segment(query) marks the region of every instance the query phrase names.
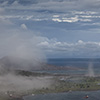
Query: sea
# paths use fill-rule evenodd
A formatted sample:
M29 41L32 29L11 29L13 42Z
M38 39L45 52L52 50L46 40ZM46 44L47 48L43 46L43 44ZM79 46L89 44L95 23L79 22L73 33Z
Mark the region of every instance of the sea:
M89 73L89 71L93 71L91 72L97 75L99 75L100 73L100 58L49 58L51 59L47 59L47 63L51 65L55 65L55 66L59 67L63 66L61 67L68 67L74 69L72 68L80 69L78 70L50 70L46 71L44 70L40 72L44 72L53 73L68 74L84 74L85 75Z
M88 63L92 63L98 67L99 65L100 67L100 65L97 64L100 64L100 58L49 58L48 60L47 58L47 63L50 64L60 66L67 66L80 67L86 67L90 64Z
M67 67L70 66L68 67L80 68L84 70L64 70L52 71L52 70L47 72L52 73L58 73L73 74L86 74L90 71L88 70L93 71L91 72L95 74L94 75L100 74L100 58L55 58L51 59L48 59L47 62L49 64L54 65L58 67L60 66L64 67L63 66ZM100 100L100 91L72 91L72 92L56 93L44 94L40 94L32 96L33 95L26 96L25 95L24 100ZM88 99L87 97L88 95Z
M25 95L24 100L100 100L100 91L78 91L74 92L76 91L72 92L60 93L56 93L44 94L40 94L32 96L33 95L27 96L26 97ZM88 99L87 97L88 95Z

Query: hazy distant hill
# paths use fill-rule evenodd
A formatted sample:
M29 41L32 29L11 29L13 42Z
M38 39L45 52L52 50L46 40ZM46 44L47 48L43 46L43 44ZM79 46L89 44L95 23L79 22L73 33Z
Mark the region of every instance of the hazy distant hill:
M0 59L0 62L1 70L5 71L5 69L8 70L29 70L33 71L38 70L83 70L77 67L63 66L58 66L52 65L42 62L40 62L36 60L32 62L33 61L27 61L29 60L15 58L7 57L2 57L4 58Z
M30 60L13 57L9 57L7 56L0 59L0 66L4 68L5 69L18 69L31 70L29 69L33 70L37 70L42 69L40 68L44 65L42 64L41 63L41 62L37 60Z

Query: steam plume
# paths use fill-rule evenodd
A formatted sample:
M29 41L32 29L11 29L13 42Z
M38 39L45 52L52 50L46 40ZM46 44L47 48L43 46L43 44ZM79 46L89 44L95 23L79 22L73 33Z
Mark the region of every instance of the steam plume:
M38 62L43 62L45 58L45 56L41 49L36 45L38 44L40 40L39 40L38 36L37 36L32 32L28 30L24 30L22 27L22 30L20 26L19 29L17 25L17 27L14 27L11 23L10 21L10 23L5 21L1 21L0 27L1 25L0 32L0 58L2 58L6 56L8 57L11 62L16 63L18 64L17 68L19 66L24 69L29 69L29 66L27 65L31 64L31 67L36 68L38 68L40 63ZM1 24L3 24L3 28L2 26ZM8 24L9 26L7 26ZM8 27L10 26L10 28Z
M50 80L46 79L43 77L27 77L23 76L25 77L21 76L17 76L13 74L9 74L1 77L0 75L0 92L4 92L9 91L19 92L23 91L24 92L30 90L38 89L45 88L49 86L51 82Z
M35 68L37 69L41 67L40 61L41 62L43 62L45 58L45 56L40 48L37 47L38 42L40 41L37 36L33 33L26 29L21 29L21 27L18 28L18 26L16 27L10 22L5 20L5 21L0 20L1 24L0 22L0 58L4 60L1 61L0 59L0 71L5 70L10 67L13 68L17 69L18 68L25 70L33 69ZM10 72L6 73L8 74L4 73L3 75L0 75L0 92L13 91L24 91L32 89L38 89L44 87L48 87L50 84L51 83L50 80L46 79L43 77L29 77L16 75ZM6 57L6 60L3 58ZM11 63L7 63L7 61L9 62ZM40 79L41 78L43 79Z
M93 63L89 63L88 70L88 75L87 76L92 77L96 76L94 74L93 67Z

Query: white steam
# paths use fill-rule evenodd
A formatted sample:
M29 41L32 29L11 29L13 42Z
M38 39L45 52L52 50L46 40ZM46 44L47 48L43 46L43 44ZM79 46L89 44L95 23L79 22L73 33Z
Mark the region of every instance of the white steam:
M15 64L17 66L13 66L13 64L12 65L11 68L16 67L17 67L24 70L30 69L30 64L31 66L31 70L33 68L39 69L37 68L41 67L41 63L39 62L43 62L45 58L44 54L43 53L41 49L37 47L38 42L40 41L38 37L33 33L29 31L25 25L26 24L22 24L21 27L16 26L12 23L10 21L4 20L0 20L0 61L3 57L7 57L8 58L10 62ZM50 85L51 81L42 77L29 77L16 75L9 72L7 73L9 74L3 73L5 75L0 75L0 92L15 91L26 91L32 89L39 89L44 87L48 87ZM10 65L7 62L7 60L5 62L0 62L0 73L5 65L8 69ZM7 64L5 64L6 62Z
M96 76L94 74L93 66L93 63L89 63L88 69L88 73L87 76L92 77Z
M31 64L32 66L33 64L33 68L37 66L39 66L39 62L40 62L44 61L45 57L43 52L42 51L37 45L40 40L39 40L38 36L37 36L32 32L30 32L27 28L26 30L22 28L25 28L25 24L22 24L21 27L16 26L9 21L6 21L2 20L0 26L1 26L0 31L0 58L7 56L8 56L11 62L12 59L12 62L17 62L19 65L20 63L23 69L28 69L29 66L25 63L24 65L24 62L27 62Z
M9 74L7 75L6 75L2 77L0 75L0 92L4 92L9 91L19 92L23 91L24 92L28 90L32 90L37 89L45 88L49 86L51 82L49 79L45 79L44 77L27 77L23 76L25 77L21 76L17 76L13 74Z

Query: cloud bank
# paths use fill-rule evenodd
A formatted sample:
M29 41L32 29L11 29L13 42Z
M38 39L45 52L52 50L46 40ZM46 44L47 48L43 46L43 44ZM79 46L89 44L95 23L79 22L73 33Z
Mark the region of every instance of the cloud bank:
M45 38L45 37L50 39L53 38L53 34L55 35L54 38L59 38L58 41L59 41L61 34L65 33L64 34L64 35L69 34L67 35L68 37L71 33L72 32L67 30L73 30L76 32L74 33L77 41L79 38L77 39L78 36L77 35L79 34L77 30L90 30L86 32L88 35L94 32L94 35L96 32L96 36L97 38L97 34L100 33L99 31L92 32L92 29L99 29L100 23L99 24L100 14L99 10L100 0L83 0L85 1L79 0L37 0L33 1L29 0L28 1L22 0L15 0L9 1L2 0L0 4L0 15L1 29L1 33L2 33L6 33L7 34L5 36L2 34L1 35L1 37L5 37L5 41L12 45L7 46L5 42L2 42L2 45L5 45L1 51L1 57L4 55L8 55L8 51L12 53L14 56L14 53L12 51L15 51L17 56L19 54L20 58L22 55L25 59L27 55L26 51L32 52L31 50L35 51L36 53L32 55L40 54L40 56L36 59L41 59L43 55L42 56L41 50L37 49L39 46L38 44L40 43L40 46L43 46L42 48L47 48L46 51L50 48L49 51L53 51L57 50L57 52L62 51L67 51L71 52L81 51L81 52L84 50L85 53L87 51L86 46L90 44L84 41L85 45L80 45L80 47L78 43L71 43L67 42L67 38L65 42L57 42L57 41L52 43L47 41L39 40L41 38L36 36L32 36L32 32L30 32L30 30L38 32L40 34L42 34L42 37ZM79 31L82 36L80 36L80 41L84 33L81 31ZM92 46L96 46L93 41L92 44ZM16 43L15 43L11 41L16 40ZM17 30L15 27L15 26L19 28ZM91 41L94 39L89 39L89 41ZM20 53L16 53L20 51L23 51ZM82 50L80 49L84 47L85 48ZM13 47L12 48L12 50L9 49L9 48ZM8 36L7 32L9 32L9 34ZM90 51L92 51L95 49L91 50L90 48ZM32 58L31 54L27 54L31 56ZM85 33L86 37L88 36ZM43 35L45 34L47 34L48 35ZM8 49L9 50L5 49L8 48ZM7 28L6 30L4 29ZM15 47L17 46L18 48ZM98 52L98 47L97 50ZM34 44L34 48L33 46Z
M1 2L1 6L7 6L11 5L13 9L14 7L15 9L14 5L15 7L16 5L16 9L23 8L21 9L27 9L24 7L27 6L29 6L29 8L26 8L28 9L41 10L41 9L44 10L59 11L67 12L63 10L68 10L72 9L70 10L75 9L84 9L84 7L87 9L98 9L100 6L100 0L83 0L85 1L79 0L41 0L43 1L39 0L32 1L28 0L29 1L22 0L18 1L20 0L13 0L12 2L8 1L5 1Z
M77 41L79 42L74 43L62 42L49 40L48 41L44 41L38 44L42 48L49 54L50 53L51 54L55 52L55 57L57 57L61 56L62 58L62 56L67 57L89 57L87 58L92 57L100 57L100 42L85 42L81 40Z

